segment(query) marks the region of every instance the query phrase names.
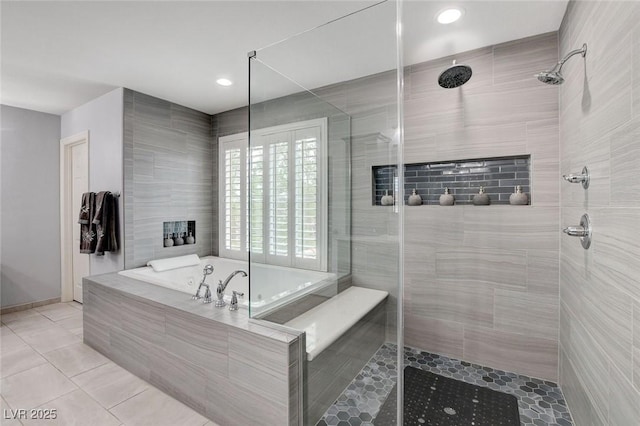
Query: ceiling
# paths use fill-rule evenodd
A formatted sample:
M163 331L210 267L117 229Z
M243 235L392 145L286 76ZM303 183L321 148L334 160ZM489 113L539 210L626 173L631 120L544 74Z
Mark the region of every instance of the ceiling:
M1 5L1 99L3 104L57 114L70 110L117 87L126 87L212 114L246 105L248 85L247 52L258 49L258 59L306 87L311 88L391 69L395 65L394 3L376 6L277 45L281 40L376 3L372 1L98 1L75 2L49 1L3 1ZM404 64L421 62L468 50L559 29L568 1L404 1ZM436 12L451 4L464 7L465 13L461 21L445 26L435 22ZM214 81L221 77L232 79L235 84L229 87L218 86Z

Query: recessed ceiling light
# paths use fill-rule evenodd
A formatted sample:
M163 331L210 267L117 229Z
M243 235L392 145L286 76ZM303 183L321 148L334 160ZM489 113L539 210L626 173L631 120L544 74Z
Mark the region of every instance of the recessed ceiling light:
M450 8L440 12L437 16L437 21L442 24L449 24L454 22L458 20L462 16L463 12L461 9L455 8Z
M216 83L222 86L229 86L233 84L234 83L230 80L225 78L221 78L216 80Z

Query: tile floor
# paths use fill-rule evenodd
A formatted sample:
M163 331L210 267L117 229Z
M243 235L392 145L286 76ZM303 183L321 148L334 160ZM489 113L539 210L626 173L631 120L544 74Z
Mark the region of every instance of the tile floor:
M560 388L555 383L486 367L410 348L405 347L405 364L448 377L514 395L518 400L521 426L572 426L572 420ZM375 421L375 417L392 389L397 379L396 345L384 344L376 353L320 420L317 426L371 426Z
M173 426L177 425L212 426L216 425L185 405L169 396L115 364L82 342L82 305L74 302L54 304L14 313L2 315L0 333L0 424L7 426L45 424L106 426L128 425ZM57 420L26 419L12 421L10 411L19 409L57 409Z

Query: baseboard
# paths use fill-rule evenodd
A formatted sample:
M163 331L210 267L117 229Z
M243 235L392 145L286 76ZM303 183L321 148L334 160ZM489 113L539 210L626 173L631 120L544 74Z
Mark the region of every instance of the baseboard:
M38 307L56 303L60 303L61 299L62 298L58 297L41 301L27 303L23 304L13 305L5 307L0 308L0 315L2 315L16 312L30 309Z

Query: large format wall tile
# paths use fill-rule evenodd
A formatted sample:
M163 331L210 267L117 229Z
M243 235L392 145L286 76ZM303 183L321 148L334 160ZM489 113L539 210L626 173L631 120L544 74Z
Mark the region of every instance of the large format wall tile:
M637 102L640 83L639 43L640 39L640 4L633 2L589 2L571 1L560 30L560 50L564 53L588 43L587 57L571 59L563 70L566 81L560 88L560 161L563 173L576 173L585 165L591 171L591 181L588 191L578 185L562 184L561 189L562 225L575 224L582 213L588 213L592 219L594 236L591 248L585 251L574 239L564 237L561 242L560 283L561 314L560 329L561 363L561 384L576 423L609 425L636 424L640 420L638 374L637 306L640 301L640 283L638 279L640 248L633 231L640 223L640 190L635 177L640 146L639 131L640 109Z
M212 121L209 115L147 95L126 89L125 93L124 112L125 198L125 268L143 266L148 260L194 253L203 256L218 252L213 245L214 228L217 229L217 211L213 204L217 199L217 162L212 161L217 150L216 143L212 136ZM162 222L176 220L196 220L196 245L167 248L163 247Z
M558 341L554 339L544 339L521 334L499 331L483 328L465 328L464 337L464 355L463 359L494 367L498 366L508 371L516 371L522 374L549 380L557 377L558 363Z

